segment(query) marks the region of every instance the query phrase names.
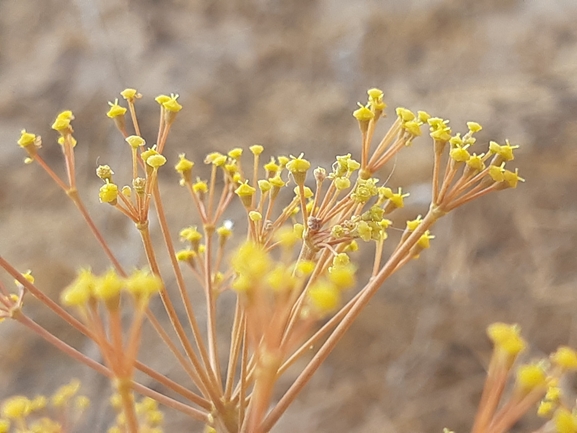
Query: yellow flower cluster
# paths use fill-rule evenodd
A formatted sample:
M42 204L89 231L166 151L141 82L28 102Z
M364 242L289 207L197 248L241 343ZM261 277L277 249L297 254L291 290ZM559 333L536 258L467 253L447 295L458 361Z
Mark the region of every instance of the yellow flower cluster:
M91 301L101 301L110 307L118 304L122 292L129 294L136 302L137 308L146 308L151 297L159 293L162 288L162 282L159 277L142 270L136 270L127 278L120 277L114 270L110 270L101 276L96 276L88 269L82 269L76 278L61 294L61 300L64 305L82 309L86 308Z
M386 106L382 90L369 88L367 101L353 112L361 132L360 156L338 155L330 170L313 166L305 156L263 156L266 148L255 143L244 156L242 148L210 152L205 158L207 178L193 177L194 162L181 153L172 164L197 212L194 224L178 232L185 249L175 251L158 183L159 171L167 162L164 150L172 124L182 108L177 94L158 96L160 120L156 142L146 149L136 114L135 102L143 96L131 87L121 92L123 107L116 98L106 113L121 133L132 156L130 185L116 184L112 167L101 164L95 173L104 182L97 193L101 202L110 204L136 224L151 271L137 270L127 275L82 205L75 185L73 115L69 110L59 114L52 126L59 133L69 181L64 183L38 156L41 138L23 129L18 143L28 154L27 162L37 161L72 198L113 264L114 268L98 276L85 268L61 294L62 305L75 308L82 321L76 323L77 328L95 341L101 349L105 374L112 377L118 393L115 405L120 412L110 433L125 431L159 432L162 416L152 399L136 402L131 392L146 388L133 381L135 369L148 370L137 361L141 329L151 297L160 292L163 304L183 351L172 342L159 323L152 324L194 383L195 391L185 390L181 396L198 405L200 410L159 394L159 399L188 412L214 430L270 431L266 412L275 380L285 369L310 348L307 339L320 320L334 313L329 326L323 327L310 339L327 342L318 352L321 360L387 277L431 246L433 224L449 211L490 192L516 186L523 178L505 167L517 146L490 142L486 153L471 153L482 125L468 121L466 134L453 133L448 120L398 107L391 127L379 142L373 143L378 120L384 118ZM428 213L407 222L395 247L385 248L396 210L404 207L408 195L400 186L385 184L374 175L422 134L422 127L427 124L434 148L432 202ZM518 367L513 395L520 405L539 400L547 392L542 411L567 426L553 374L543 363L531 363ZM217 298L225 290L234 290L237 299L227 375L221 368L217 336ZM487 330L496 347L493 365L508 373L525 344L517 327L498 323ZM171 294L164 287L149 215L153 209L174 271L175 287L183 303L189 330L182 324ZM181 262L203 288L206 296L207 342L198 326ZM359 249L358 239L362 248L373 247L370 280L352 296L345 291L356 286L356 269L348 254ZM235 201L242 203L246 238L230 257L227 248L233 235L230 204ZM550 358L554 371L563 372L577 369L577 355L570 348L561 348ZM20 295L3 296L0 319L20 312L22 294L31 287L21 279ZM182 391L180 385L155 372L149 375L172 391ZM25 413L28 406L21 400L14 400L4 414ZM128 298L134 307L128 333L124 305ZM75 391L73 384L59 393L63 405ZM303 373L305 383L319 363ZM233 384L240 371L240 383ZM195 342L186 341L191 334Z
M41 395L32 399L19 395L10 397L3 402L0 409L0 433L7 433L11 431L37 433L62 433L65 424L69 428L74 425L90 404L89 400L86 396L78 395L80 384L79 380L73 379L70 383L59 388L53 395L48 397ZM53 418L46 416L46 414L53 412Z
M135 411L138 421L138 433L161 433L164 431L161 426L164 420L164 416L160 410L156 401L149 397L143 397L134 403ZM126 417L122 411L122 400L120 394L114 394L110 399L110 404L117 412L117 414L114 425L108 429L107 433L124 433L127 429Z
M519 365L515 370L516 379L511 395L506 397L503 393L509 374L513 371L515 358L526 348L526 343L520 335L520 328L516 325L510 325L503 323L494 323L488 327L487 334L494 344L493 358L490 364L484 395L492 394L495 401L485 408L488 401L483 399L479 408L479 413L483 413L484 417L478 417L477 423L483 422L490 425L497 431L501 432L508 431L529 408L538 405L537 415L546 418L552 418L552 425L557 433L577 433L577 416L566 405L566 399L559 384L561 375L569 371L577 370L577 351L562 345L557 351L550 355L550 360L543 359ZM483 432L483 425L477 424L474 428ZM499 403L499 399L508 398L508 401ZM502 408L495 412L498 406Z

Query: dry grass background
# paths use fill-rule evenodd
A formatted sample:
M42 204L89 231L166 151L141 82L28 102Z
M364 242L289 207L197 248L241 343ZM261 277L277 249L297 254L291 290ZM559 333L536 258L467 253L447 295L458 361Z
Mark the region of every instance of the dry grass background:
M38 284L54 295L70 280L76 267L89 264L100 271L105 265L94 242L66 199L37 167L20 164L23 156L15 143L21 127L44 135L46 158L58 165L58 151L48 126L59 110L72 109L76 115L75 126L85 197L125 264L134 265L141 259L138 240L123 219L98 204L93 170L99 162L112 163L124 154L121 140L105 117L106 103L125 87L136 87L149 98L139 105L150 137L156 125L155 94L177 92L184 107L170 137L169 158L183 151L199 160L206 151L263 143L272 154L305 152L317 164L330 165L329 155L357 151L358 131L350 112L369 86L384 88L391 110L398 105L450 118L455 130L471 119L486 126L479 139L509 140L522 145L516 162L527 182L518 189L490 196L452 214L436 227L433 248L398 274L379 293L275 431L280 432L440 432L445 425L460 433L468 430L481 388L490 348L483 332L494 320L519 322L538 356L562 343L577 345L577 151L577 27L577 3L571 0L218 0L2 0L0 8L0 253L22 269L33 268ZM50 392L72 375L82 378L90 395L107 395L108 385L9 322L0 326L0 399L15 393ZM399 157L390 183L413 193L406 216L423 212L430 172L430 146L425 138ZM96 350L70 333L29 301L29 314L90 353ZM168 194L173 218L190 218L191 207L176 188ZM88 431L105 432L105 404L94 402ZM143 348L144 355L169 375L173 371L150 343ZM175 415L166 431L201 431L184 425ZM528 431L534 421L530 417L514 431Z

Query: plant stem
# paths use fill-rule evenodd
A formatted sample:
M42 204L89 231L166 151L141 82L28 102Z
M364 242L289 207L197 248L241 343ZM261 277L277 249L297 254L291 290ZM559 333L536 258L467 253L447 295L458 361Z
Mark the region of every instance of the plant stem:
M411 234L404 243L391 257L375 278L366 285L358 299L312 359L263 422L261 426L261 432L268 432L286 410L334 348L338 342L383 283L392 273L420 238L435 222L438 218L438 214L435 210L431 209L419 225Z

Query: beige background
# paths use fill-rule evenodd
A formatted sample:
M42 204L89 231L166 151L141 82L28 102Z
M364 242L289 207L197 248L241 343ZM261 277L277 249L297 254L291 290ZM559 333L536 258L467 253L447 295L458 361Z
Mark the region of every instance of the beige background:
M387 283L275 431L282 432L439 432L446 426L460 433L468 430L479 395L490 348L483 331L494 320L518 322L534 348L530 355L539 356L566 342L575 344L577 202L577 122L577 2L570 0L384 0L234 0L222 1L4 0L0 2L0 220L0 253L22 269L33 268L39 285L55 297L80 265L90 264L98 271L107 265L65 197L36 166L23 166L21 151L15 143L22 127L44 136L46 158L61 171L58 145L49 126L58 110L73 109L84 196L116 251L127 266L140 263L139 240L124 220L97 203L93 167L127 156L122 141L104 115L109 101L124 87L136 87L146 96L139 111L151 143L156 126L155 94L177 92L184 107L172 134L167 155L173 159L182 150L199 161L206 151L261 143L273 154L305 152L314 163L329 166L333 154L357 151L358 133L351 111L370 86L384 89L390 112L399 105L449 118L456 131L469 119L485 125L478 141L509 139L521 146L516 162L527 182L518 189L485 198L448 217L436 227L433 248ZM90 396L107 395L108 385L9 322L0 325L0 399L15 393L49 393L73 374L82 379ZM396 222L424 211L430 177L430 146L426 138L399 157L390 183L413 193L407 210ZM97 352L30 301L27 307L33 317L92 355ZM172 218L191 218L191 206L175 187L169 198ZM105 403L93 400L90 431L101 432L106 429ZM167 431L201 431L197 425L187 426L176 416L167 412ZM173 374L172 367L153 350L144 351L164 373ZM528 431L535 421L530 417L513 431Z

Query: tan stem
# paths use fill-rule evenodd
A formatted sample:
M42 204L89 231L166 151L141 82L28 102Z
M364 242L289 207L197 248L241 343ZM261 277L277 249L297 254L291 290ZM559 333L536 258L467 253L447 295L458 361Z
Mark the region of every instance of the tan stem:
M265 419L262 425L262 432L268 432L278 420L312 376L324 361L376 292L397 267L398 263L402 261L419 239L435 222L439 216L436 210L431 209L414 232L408 237L406 241L390 258L375 278L366 285L357 301L334 330L317 353L281 399Z

